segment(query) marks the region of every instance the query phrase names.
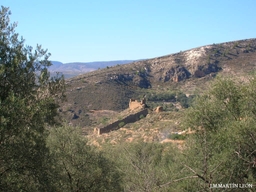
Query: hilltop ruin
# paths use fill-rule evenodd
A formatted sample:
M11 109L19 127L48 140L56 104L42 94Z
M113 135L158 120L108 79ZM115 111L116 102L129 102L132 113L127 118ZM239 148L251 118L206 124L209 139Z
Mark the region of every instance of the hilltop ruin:
M129 108L131 111L130 113L121 119L114 121L114 122L103 127L97 128L94 129L94 132L99 135L105 133L107 133L111 131L116 130L120 128L126 124L135 122L139 120L143 117L145 117L148 113L149 112L147 108L146 110L146 101L145 97L140 101L134 99L130 99L129 104Z
M145 97L140 101L134 99L130 99L129 104L129 108L130 110L143 109L146 107L146 101Z

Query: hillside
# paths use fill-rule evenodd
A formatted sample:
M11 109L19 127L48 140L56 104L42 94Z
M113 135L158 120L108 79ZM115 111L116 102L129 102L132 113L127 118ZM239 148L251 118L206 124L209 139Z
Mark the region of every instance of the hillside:
M71 78L76 76L82 74L102 68L104 68L108 66L113 66L119 64L125 64L133 62L133 60L117 60L113 61L105 61L87 62L75 62L62 64L64 63L57 61L51 61L52 65L52 66L49 67L49 72L50 70L51 74L55 74L57 72L61 73L64 75L65 79Z
M133 62L129 64L108 67L91 72L66 80L67 90L66 89L67 100L60 109L62 115L72 124L82 126L95 124L94 120L92 120L90 110L109 110L120 111L127 108L129 99L132 98L140 99L144 94L148 98L161 93L172 92L182 92L183 95L193 95L199 93L200 89L204 89L207 85L217 74L221 74L225 75L230 74L242 77L255 69L256 65L256 39L243 40L209 45L200 47L177 53L145 60ZM165 102L164 99L160 104Z

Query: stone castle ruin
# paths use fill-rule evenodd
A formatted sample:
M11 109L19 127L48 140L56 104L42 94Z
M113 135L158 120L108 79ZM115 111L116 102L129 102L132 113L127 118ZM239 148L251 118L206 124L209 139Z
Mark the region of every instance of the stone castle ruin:
M103 133L107 133L111 131L116 130L120 128L124 125L128 123L132 123L137 121L141 119L142 115L144 118L148 113L148 109L146 109L146 101L145 97L140 101L138 101L134 99L130 99L129 104L129 108L132 112L128 115L119 120L116 121L103 127L96 128L95 127L94 132L99 135Z
M144 109L146 106L146 101L145 97L140 101L138 101L134 99L130 99L129 104L129 109L133 110L140 109Z
M101 134L110 132L116 130L120 129L122 126L126 124L135 122L139 120L143 117L147 117L145 116L149 113L149 109L147 108L145 96L141 101L139 101L134 99L130 99L129 104L129 108L131 111L131 113L121 119L117 120L112 123L102 127L95 128L94 131L96 134L101 135ZM160 106L153 110L157 113L164 111L162 110L164 109Z

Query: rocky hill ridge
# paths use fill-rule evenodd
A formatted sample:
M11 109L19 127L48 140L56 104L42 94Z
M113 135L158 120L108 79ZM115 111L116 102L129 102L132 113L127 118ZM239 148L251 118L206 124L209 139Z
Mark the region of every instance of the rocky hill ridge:
M62 107L62 111L66 113L67 120L73 122L79 122L78 124L83 125L87 124L89 118L88 111L93 110L122 110L128 108L128 102L130 98L138 98L141 92L146 93L154 90L175 89L183 90L187 95L199 87L203 87L213 78L219 73L226 74L234 74L240 76L244 76L250 72L255 70L256 64L256 39L247 39L245 40L235 41L218 44L214 44L200 47L177 53L145 60L133 62L128 64L109 67L81 75L67 80L67 96L68 100Z
M249 39L245 40L235 41L218 44L209 45L200 47L177 53L145 60L133 62L129 64L112 67L106 69L99 70L76 77L70 80L71 82L77 79L86 78L90 82L98 83L102 81L120 80L121 81L131 81L138 76L142 77L136 79L141 79L141 78L145 81L146 79L151 82L156 82L158 81L163 82L172 81L176 82L193 77L203 77L211 73L215 73L219 71L228 67L227 64L231 60L237 59L238 57L245 56L251 56L250 53L254 53L256 49L256 39ZM142 82L141 86L146 88Z

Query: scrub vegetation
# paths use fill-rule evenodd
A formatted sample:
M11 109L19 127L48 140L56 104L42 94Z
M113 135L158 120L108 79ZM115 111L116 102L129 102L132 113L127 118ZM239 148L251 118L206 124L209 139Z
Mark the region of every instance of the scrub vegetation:
M210 84L208 89L195 96L187 96L182 92L152 92L148 99L152 101L158 101L165 100L166 102L179 101L183 107L179 112L172 110L154 115L141 116L139 121L131 125L120 123L120 127L127 126L135 132L130 132L124 138L132 135L145 125L144 134L152 135L157 130L147 129L147 123L160 123L159 127L171 126L167 116L179 121L176 126L183 130L190 130L186 135L172 134L166 137L177 142L182 140L180 147L172 142L161 143L161 138L153 138L151 142L139 137L133 141L110 142L110 138L105 138L106 143L95 146L97 136L92 140L82 134L81 128L69 125L59 117L58 108L65 99L65 82L62 76L50 77L48 70L50 63L48 59L50 55L38 45L35 49L29 46L25 46L25 40L19 37L15 31L16 23L12 24L9 18L10 10L2 6L0 12L0 171L0 191L65 191L69 192L88 191L130 191L139 192L216 191L211 187L215 184L253 184L243 191L255 191L256 169L256 74L247 75L247 81L243 81L235 76L231 77L223 77L219 76ZM141 77L147 73L148 69L143 67L137 74ZM228 50L219 57L228 57L232 52ZM242 189L236 188L225 188L226 191L236 191ZM109 117L104 117L100 123L107 123ZM221 46L213 53L216 55L220 54ZM126 129L122 128L115 133L123 133ZM248 47L248 52L254 48Z

